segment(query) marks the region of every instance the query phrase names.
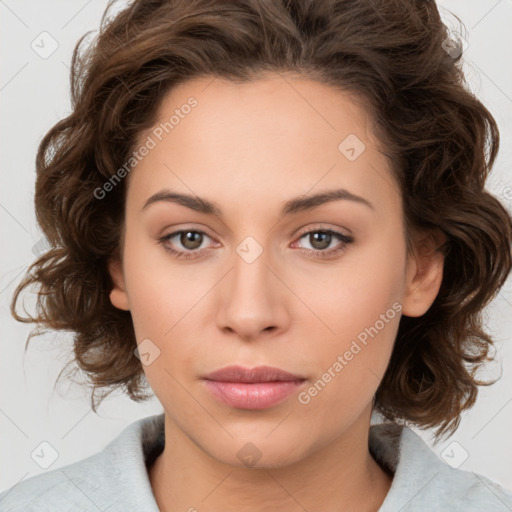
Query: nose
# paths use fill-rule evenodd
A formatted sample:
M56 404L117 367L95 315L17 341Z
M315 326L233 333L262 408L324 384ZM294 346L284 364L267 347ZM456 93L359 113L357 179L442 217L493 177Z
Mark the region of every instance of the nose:
M245 247L241 244L233 254L231 269L223 280L221 285L218 289L218 310L217 320L219 328L226 333L234 333L237 337L246 341L251 341L271 334L275 335L287 329L290 320L288 306L291 293L284 283L283 271L272 256L270 251L260 246L264 250L258 255L260 248L249 245Z

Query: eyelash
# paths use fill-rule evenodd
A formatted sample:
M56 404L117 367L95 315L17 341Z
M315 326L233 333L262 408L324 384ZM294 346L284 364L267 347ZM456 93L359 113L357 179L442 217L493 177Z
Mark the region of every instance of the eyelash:
M300 240L306 236L315 233L322 233L334 235L342 242L338 247L326 250L306 249L306 251L315 255L321 258L327 258L344 250L346 246L354 242L354 238L334 230L330 229L317 228L303 233L299 236L298 240ZM170 253L178 259L188 259L197 258L210 249L207 248L183 251L176 250L167 245L169 240L180 234L189 232L203 234L209 237L209 235L204 231L192 229L183 229L169 234L159 239L159 243L163 245L164 249Z

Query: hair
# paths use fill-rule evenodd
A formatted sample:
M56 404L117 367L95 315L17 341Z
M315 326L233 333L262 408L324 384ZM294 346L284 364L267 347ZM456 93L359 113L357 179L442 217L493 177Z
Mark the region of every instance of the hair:
M479 385L494 384L476 379L476 371L487 361L494 342L483 326L482 310L497 294L511 270L512 219L500 201L483 188L499 149L499 131L493 116L469 90L462 70L460 44L442 21L434 1L416 0L134 0L110 18L111 0L102 18L99 33L85 51L79 51L87 33L77 43L73 52L71 78L72 111L45 134L37 150L35 204L37 221L46 237L50 248L38 256L14 292L10 310L17 320L73 333L73 364L87 375L93 408L115 389L121 389L137 402L151 397L140 360L133 354L137 346L130 312L115 308L108 297L113 285L107 266L109 258L122 256L122 238L127 180L119 180L104 200L94 194L129 160L138 137L154 125L162 99L174 86L196 77L219 77L242 83L257 79L265 72L291 72L345 91L363 103L375 122L373 128L392 163L392 173L401 190L407 243L414 229L438 229L445 234L443 278L437 298L421 317L401 317L391 359L374 398L374 408L390 421L411 423L421 428L436 428L436 439L457 429L462 411L474 405ZM20 292L34 284L37 288L37 316L22 317L15 311Z

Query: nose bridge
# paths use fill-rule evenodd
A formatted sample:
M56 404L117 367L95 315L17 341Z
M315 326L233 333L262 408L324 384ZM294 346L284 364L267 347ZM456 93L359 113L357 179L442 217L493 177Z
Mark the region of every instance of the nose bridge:
M238 295L239 300L243 300L246 297L252 297L253 301L257 298L267 300L270 298L270 293L274 287L271 282L272 273L268 267L272 266L272 252L268 244L267 240L260 236L261 243L255 237L248 235L235 248L235 255L233 259L233 270L231 278L233 287L232 292Z
M222 291L221 307L219 313L218 321L221 328L229 328L245 338L254 338L263 330L272 327L281 329L286 318L282 294L282 285L275 275L275 259L271 249L251 236L247 236L236 246L232 261L232 269L227 278L226 284Z

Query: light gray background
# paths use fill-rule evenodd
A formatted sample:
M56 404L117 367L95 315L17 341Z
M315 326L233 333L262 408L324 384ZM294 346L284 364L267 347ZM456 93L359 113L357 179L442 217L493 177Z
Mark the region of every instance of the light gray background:
M46 470L39 466L31 456L44 440L53 446L59 456L48 469L54 469L84 458L100 450L127 425L137 419L164 411L157 400L137 404L118 394L104 401L97 416L91 411L86 388L65 383L53 389L58 373L71 356L71 338L68 334L56 333L34 338L24 359L24 344L32 326L18 323L9 315L9 303L13 291L27 267L34 260L33 247L41 239L33 209L35 155L38 143L50 127L69 112L69 66L73 47L80 36L89 30L97 30L106 0L76 1L0 0L0 33L2 49L0 79L1 129L0 202L0 316L1 320L0 397L0 491ZM481 377L497 376L502 365L504 375L495 385L481 389L475 408L464 415L458 431L449 439L433 446L430 432L415 429L433 448L435 453L463 469L482 473L512 490L512 328L512 279L486 311L487 325L497 341L497 359ZM438 3L443 17L453 30L458 31L458 26L445 9L449 9L460 17L466 26L468 46L464 53L464 66L472 89L495 116L501 131L502 148L487 188L501 199L509 210L512 206L512 72L510 53L512 46L512 0L444 0ZM39 45L40 52L50 49L50 39L41 33L46 31L57 41L58 47L50 57L42 58L30 45Z

